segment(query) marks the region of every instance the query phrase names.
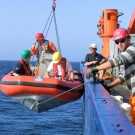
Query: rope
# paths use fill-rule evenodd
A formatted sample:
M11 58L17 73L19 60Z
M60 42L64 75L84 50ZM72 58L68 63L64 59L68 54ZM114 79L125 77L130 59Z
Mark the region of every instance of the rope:
M53 18L54 18L54 22L55 26L56 35L58 47L58 51L61 52L60 46L60 42L59 39L57 26L55 14L56 2L56 0L53 0L52 9L52 10L50 14L44 29L43 32L44 33L46 28L49 21L50 20L50 23L48 27L47 31L45 35L45 39L46 38L51 24ZM53 15L51 19L51 21L50 18L52 14L53 11Z
M45 26L43 31L43 35L45 31L48 23L52 14L53 11L54 10L55 10L56 5L55 1L57 0L53 0L52 8L53 10L51 11ZM50 22L50 23L48 27L48 29L45 35L46 38L47 35L49 30L53 17L53 15Z
M52 14L52 11L51 11L47 21L43 31L43 35L45 31L48 23L49 23L50 18ZM50 25L52 21L52 18L48 27L48 29L46 33L46 34L45 38L47 36L50 26ZM53 16L52 17L53 19Z
M58 47L58 51L61 52L59 39L57 26L55 14L56 2L56 0L53 0L52 8L53 10L54 21L56 34Z
M52 22L53 16L52 16L51 20L46 33L45 35L45 39L46 39L48 32Z
M58 48L59 52L61 52L59 39L57 26L55 14L55 10L53 10L53 14L54 18L55 28L57 40Z
M69 90L55 96L44 101L39 103L36 103L33 105L37 104L35 105L38 106L43 103L45 103L58 97L71 91L89 82L90 82L90 80L77 86L73 88L69 89Z

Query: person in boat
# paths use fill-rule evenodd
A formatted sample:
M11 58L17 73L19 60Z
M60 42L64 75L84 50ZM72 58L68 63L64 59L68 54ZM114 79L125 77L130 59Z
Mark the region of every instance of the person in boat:
M31 71L29 64L30 59L31 55L31 54L30 50L24 50L22 53L21 58L18 62L16 66L13 71L12 75L16 76L23 75L27 75L27 76L31 75L32 72Z
M32 43L32 46L30 50L32 55L37 55L37 58L39 58L42 51L45 51L45 53L49 53L54 54L57 50L54 44L52 44L54 43L49 41L45 39L44 40L44 36L43 33L38 33L35 35L35 39L38 44L38 45L37 47L35 43Z
M97 66L97 65L101 65L100 64L105 62L106 61L105 57L98 53L97 52L97 45L94 43L92 43L89 45L90 53L86 54L85 58L85 62L84 65L87 66L88 69L91 69ZM102 80L103 79L104 71L105 70L101 70L100 72L99 70L99 79Z
M86 78L89 79L92 75L94 73L98 72L98 71L107 69L120 66L123 65L123 72L124 74L119 75L112 83L108 84L109 89L110 88L123 83L124 82L126 82L127 86L131 92L131 95L135 96L135 44L131 44L130 40L131 38L127 30L123 28L119 28L115 30L113 34L113 39L118 48L120 52L120 54L116 57L112 59L110 59L106 62L94 68L87 71L86 74Z
M49 65L46 72L45 71L45 76L43 77L51 77L50 74L51 71L53 71L53 77L64 80L74 80L74 75L71 63L65 58L63 57L62 56L60 52L55 52L53 55L52 61Z
M51 42L45 39L43 33L38 33L35 35L35 39L38 44L38 45L37 47L35 43L32 43L32 46L30 50L32 55L34 56L35 54L37 57L37 63L35 67L34 75L36 76L39 75L40 61L40 59L42 55L41 56L42 52L45 53L49 54L47 55L52 54L53 55L57 50L54 44L52 43L54 42Z

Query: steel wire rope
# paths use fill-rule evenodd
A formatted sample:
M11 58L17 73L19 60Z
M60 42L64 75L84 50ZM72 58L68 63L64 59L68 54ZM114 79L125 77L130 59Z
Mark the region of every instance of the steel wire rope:
M57 42L58 46L58 50L61 54L60 43L58 33L57 25L55 13L55 8L53 6L53 11L54 21L56 34Z
M53 19L53 15L52 15L53 10L51 12L48 18L47 22L44 28L43 33L44 34L45 30L46 30L46 33L45 33L45 39L46 39L50 27ZM48 28L47 28L47 25L48 25ZM46 30L46 28L48 29ZM50 17L52 17L50 18ZM49 21L51 21L49 22ZM49 23L49 24L48 24Z
M52 12L53 11L51 11L46 23L44 28L43 31L43 35L45 31L48 23L50 19Z

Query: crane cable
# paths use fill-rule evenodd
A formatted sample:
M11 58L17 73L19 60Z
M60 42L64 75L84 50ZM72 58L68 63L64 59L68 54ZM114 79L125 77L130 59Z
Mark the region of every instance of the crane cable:
M43 35L46 29L47 25L48 24L53 11L51 11L47 21L44 28L43 33ZM53 15L50 22L50 23L46 32L45 37L45 39L47 35L52 21L53 17Z
M58 50L61 54L60 44L59 39L57 26L55 13L56 3L55 1L57 0L53 0L52 8L53 10L54 21L56 34L57 42L58 46Z
M45 39L46 39L51 24L54 17L55 31L56 31L57 44L58 44L58 51L61 52L61 49L60 49L60 41L59 42L58 29L57 29L56 16L55 15L56 2L55 2L56 0L53 0L53 4L52 4L52 10L48 18L47 23L45 24L44 30L43 30L43 34L44 33L47 27L47 25L48 25L48 28L45 35ZM52 15L52 13L54 14ZM49 22L49 21L51 21ZM51 17L52 16L52 17ZM49 24L48 24L49 23Z

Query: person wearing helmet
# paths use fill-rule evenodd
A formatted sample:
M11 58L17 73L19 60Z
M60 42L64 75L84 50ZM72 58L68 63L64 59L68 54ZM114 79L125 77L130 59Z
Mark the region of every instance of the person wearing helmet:
M85 62L84 65L88 67L86 68L91 68L89 69L93 68L101 63L105 62L105 56L104 58L101 54L97 53L97 45L94 43L92 43L89 45L90 53L87 54L85 58ZM103 77L104 71L103 70L99 72L99 77L102 81Z
M95 73L101 70L107 69L124 65L123 73L124 73L123 75L119 75L114 81L109 84L108 85L109 88L111 88L119 84L121 84L125 81L127 85L127 86L131 92L131 95L135 95L135 44L131 44L130 41L130 36L127 30L123 28L119 28L115 30L113 34L113 39L115 43L120 51L120 54L116 57L112 59L111 59L104 63L92 69L87 71L86 76L87 80L88 79L92 76L92 73Z
M37 55L35 54L39 55L42 51L45 51L47 53L51 53L52 54L57 51L57 50L54 44L51 42L45 39L44 40L44 36L43 33L38 33L35 35L35 39L38 44L38 45L37 47L35 43L32 43L32 46L30 50L32 54L33 55Z
M29 75L27 76L31 75L32 71L31 73L30 67L28 62L30 61L31 54L30 50L24 50L22 53L21 58L18 62L16 66L13 71L13 74L11 74L15 76L24 75Z
M50 72L53 71L53 77L64 80L73 80L74 76L74 75L71 63L65 58L63 57L62 56L60 52L55 52L53 55L52 61L49 65L45 74L45 77L48 77L46 78L50 77Z

